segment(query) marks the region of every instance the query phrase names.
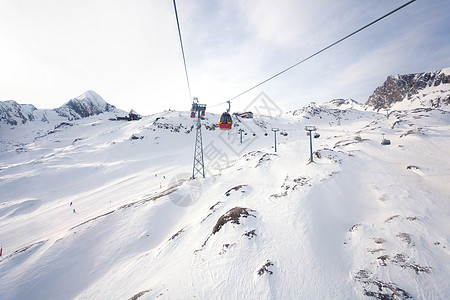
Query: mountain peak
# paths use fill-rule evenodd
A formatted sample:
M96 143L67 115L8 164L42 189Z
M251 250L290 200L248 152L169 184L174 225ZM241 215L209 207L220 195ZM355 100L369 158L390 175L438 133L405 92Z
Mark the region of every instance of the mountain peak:
M352 99L343 99L339 98L341 99L334 99L328 102L323 104L324 106L328 106L331 108L341 109L356 108L361 108L362 106L362 104Z
M106 101L98 94L94 91L92 90L88 90L79 96L74 98L74 99L79 100L89 100L101 103L106 103Z
M70 100L62 106L54 110L61 116L66 117L70 119L78 119L88 117L93 115L97 115L104 112L111 112L115 110L115 107L106 102L101 96L92 90L88 90L79 96Z
M365 104L372 107L377 110L391 108L395 103L410 99L408 106L413 102L418 106L426 106L439 107L442 105L448 105L450 102L450 68L445 68L439 71L400 75L394 75L388 76L385 82L374 91ZM428 95L427 99L423 98L420 94L424 96Z
M125 112L117 109L112 105L108 103L98 94L95 91L89 90L79 96L71 99L63 105L56 109L40 110L30 104L20 104L13 100L4 101L0 101L0 122L12 125L24 124L31 121L40 120L46 122L50 119L61 118L72 120L84 118L107 112L120 113L125 113Z

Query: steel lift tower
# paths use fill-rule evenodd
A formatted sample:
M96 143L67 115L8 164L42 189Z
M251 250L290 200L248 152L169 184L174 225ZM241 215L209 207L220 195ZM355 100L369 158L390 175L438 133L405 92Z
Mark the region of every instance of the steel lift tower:
M193 170L192 175L192 179L195 179L196 174L199 174L205 178L204 166L203 149L202 142L201 123L201 119L203 119L205 115L206 108L206 104L198 104L198 98L194 98L194 101L192 105L191 113L191 117L196 117L196 136L194 154Z

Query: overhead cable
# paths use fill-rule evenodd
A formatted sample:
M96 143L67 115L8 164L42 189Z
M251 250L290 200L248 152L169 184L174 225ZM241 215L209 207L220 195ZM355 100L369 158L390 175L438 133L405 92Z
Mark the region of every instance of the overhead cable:
M408 2L395 9L364 26L333 43L318 51L304 59L279 72L274 75L244 91L228 100L215 105L214 106L226 103L235 99L262 85L267 82L275 78L297 66L302 63L308 60L330 48L336 45L354 35L374 24L378 22L392 14L398 11L416 1L417 0L412 0Z
M184 64L185 72L187 83L189 94L189 102L193 101L192 100L192 98L190 86L188 74L187 67L184 50L181 33L178 15L177 11L176 4L175 0L173 0L174 9L175 13L178 31L181 48L183 60Z

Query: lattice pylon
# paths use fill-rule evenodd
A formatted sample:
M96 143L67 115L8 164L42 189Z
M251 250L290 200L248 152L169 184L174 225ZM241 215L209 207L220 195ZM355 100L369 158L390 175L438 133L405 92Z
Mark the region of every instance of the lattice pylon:
M200 113L198 110L197 115L196 136L194 155L193 172L192 177L194 180L196 173L202 175L204 179L205 178L204 167L203 150L202 141L201 124Z

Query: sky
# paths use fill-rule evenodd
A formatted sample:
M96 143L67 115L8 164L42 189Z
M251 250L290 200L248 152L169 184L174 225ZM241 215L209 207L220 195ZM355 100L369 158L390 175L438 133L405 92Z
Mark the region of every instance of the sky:
M172 0L0 0L0 101L11 100L41 108L55 108L89 90L94 90L109 103L125 110L135 109L139 113L146 115L169 109L189 111L192 102L188 92ZM207 105L207 111L218 113L226 109L225 101L356 30L408 1L392 0L311 0L178 0L177 5L192 95ZM332 48L233 101L231 111L243 111L262 91L283 111L300 108L312 102L321 103L337 98L351 98L363 104L378 86L390 75L434 71L450 66L450 0L418 0L403 9Z

